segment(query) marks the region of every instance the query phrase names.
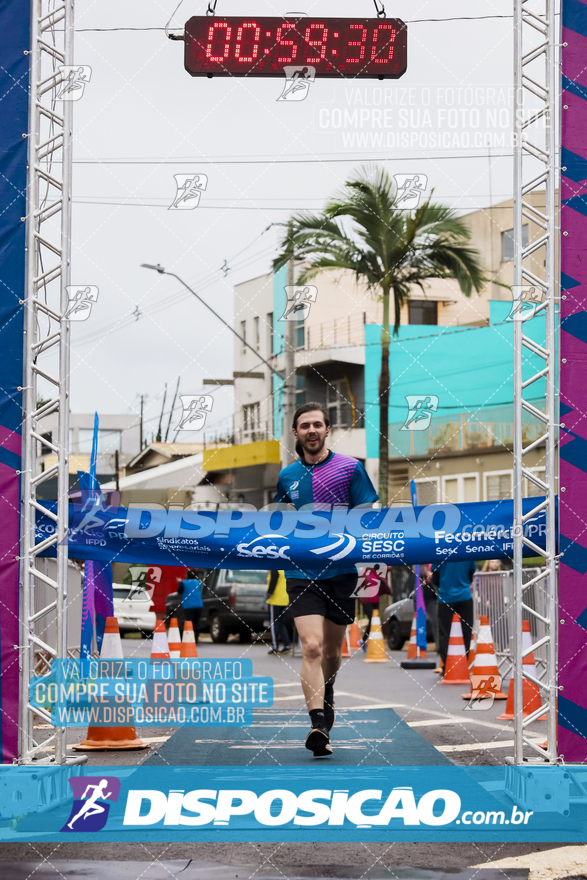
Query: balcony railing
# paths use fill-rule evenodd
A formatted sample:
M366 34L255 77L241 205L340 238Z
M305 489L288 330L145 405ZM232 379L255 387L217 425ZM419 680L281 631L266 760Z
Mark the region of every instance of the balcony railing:
M364 341L364 325L366 321L366 313L352 315L315 325L306 325L305 330L305 350L312 350L333 345L361 345Z

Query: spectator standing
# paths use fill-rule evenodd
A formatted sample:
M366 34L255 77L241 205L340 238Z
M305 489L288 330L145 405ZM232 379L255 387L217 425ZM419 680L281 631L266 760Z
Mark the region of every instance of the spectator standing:
M182 597L181 601L185 621L190 620L193 625L194 635L196 643L198 642L200 615L201 616L203 605L201 590L201 580L198 576L198 572L192 570L187 572L187 577L182 580L178 578L178 587L177 592Z
M269 608L272 648L268 653L272 655L290 653L292 650L289 633L286 621L287 609L289 602L284 571L269 571L267 582L267 592L266 601ZM282 649L278 649L280 640L282 644Z
M458 614L461 620L465 651L468 656L472 635L474 612L471 585L476 568L474 561L453 562L445 561L433 565L433 578L438 585L438 618L439 640L438 651L443 667L446 663L452 618L454 614Z

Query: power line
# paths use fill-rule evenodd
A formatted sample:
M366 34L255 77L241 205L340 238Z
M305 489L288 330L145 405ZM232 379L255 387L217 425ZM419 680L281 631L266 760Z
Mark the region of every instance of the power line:
M417 19L405 19L405 24L418 23L436 23L458 21L473 21L513 19L513 15L506 15L494 14L496 15L472 16L464 16L441 18ZM145 32L154 31L165 32L165 27L114 27L112 28L76 28L75 32L79 33L88 32L98 33L119 32ZM180 30L176 28L172 30Z
M415 156L381 157L365 156L337 158L287 159L274 158L269 156L257 159L240 158L200 159L145 159L125 158L103 159L74 159L72 163L83 165L184 165L188 164L209 165L215 165L234 164L238 165L257 164L320 164L369 162L373 161L386 162L430 160L435 161L457 159L487 159L487 152L477 155L468 154L464 155L434 155L434 150L420 157ZM492 158L511 158L513 153L507 152L502 154L492 153Z

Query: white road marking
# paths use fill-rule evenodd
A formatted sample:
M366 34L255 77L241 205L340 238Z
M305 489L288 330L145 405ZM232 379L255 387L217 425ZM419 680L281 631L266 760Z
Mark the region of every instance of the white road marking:
M473 717L468 714L466 718L455 716L448 716L445 718L440 718L419 720L407 723L409 727L414 728L428 726L438 726L456 724L461 724L465 725L471 723L493 729L500 730L504 732L508 731L508 726L486 721Z
M499 741L484 743L473 743L457 745L434 746L438 751L443 752L472 751L487 750L498 748L514 748L514 740L501 740ZM532 741L538 744L544 740L544 738Z
M259 744L258 746L252 745L235 745L230 747L233 749L255 749L259 750L274 749L290 749L293 747L302 747L303 743L295 743L291 742L288 744ZM367 746L362 744L344 745L334 742L330 744L337 748L346 749L366 750Z
M336 706L336 709L342 711L359 711L379 709L394 708L403 708L405 704L389 703L376 703L367 705L348 707L340 707Z

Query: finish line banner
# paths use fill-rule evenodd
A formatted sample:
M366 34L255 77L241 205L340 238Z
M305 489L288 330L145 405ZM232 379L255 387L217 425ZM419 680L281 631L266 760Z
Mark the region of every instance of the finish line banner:
M338 768L334 776L331 768L315 765L295 768L251 767L45 767L7 767L0 770L0 841L95 842L126 841L198 842L411 841L584 842L587 838L587 805L572 801L581 794L575 780L582 767L402 767Z
M161 506L105 507L102 502L90 498L88 504L70 505L69 552L70 558L209 568L258 569L278 569L303 573L306 569L327 578L342 569L379 560L391 565L413 564L446 560L457 561L472 559L510 558L513 554L513 536L516 529L532 543L524 548L525 556L537 556L545 546L546 523L544 510L539 512L522 525L513 526L513 500L463 504L435 504L419 507L397 507L377 510L361 508L307 509L293 510L289 505L271 505L261 510L249 509L213 511L188 509L168 510ZM38 514L35 538L39 544L53 534L56 527L49 517ZM540 505L541 498L524 499L524 515ZM56 555L53 545L46 555Z

